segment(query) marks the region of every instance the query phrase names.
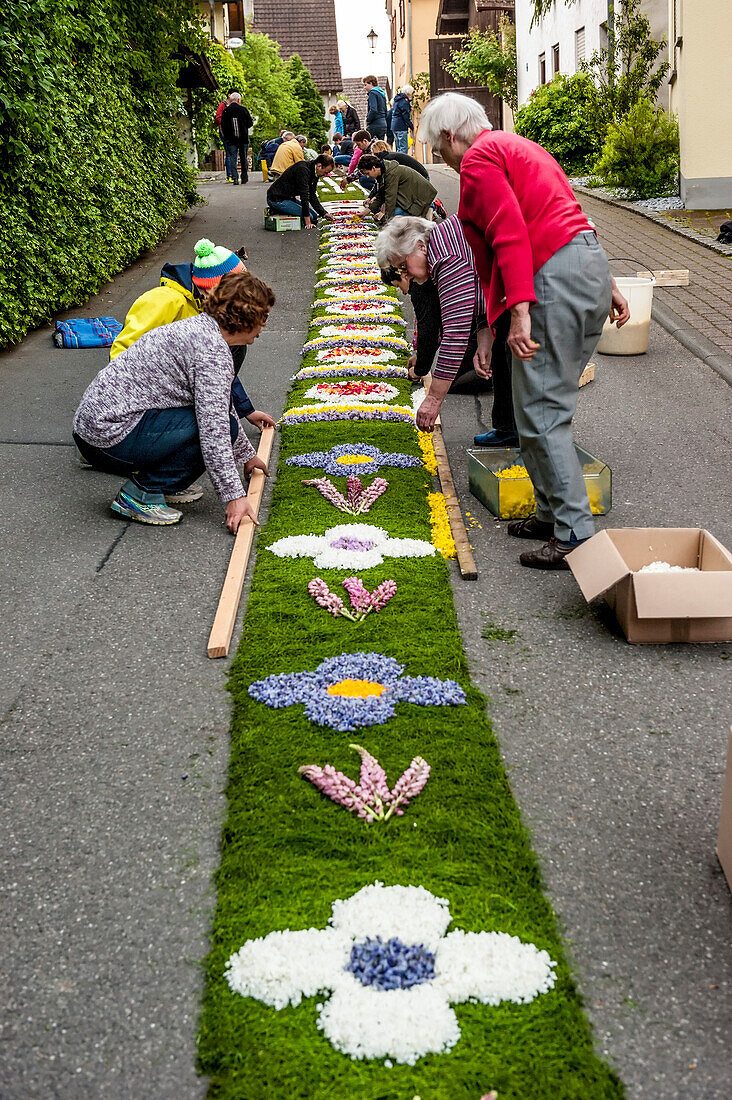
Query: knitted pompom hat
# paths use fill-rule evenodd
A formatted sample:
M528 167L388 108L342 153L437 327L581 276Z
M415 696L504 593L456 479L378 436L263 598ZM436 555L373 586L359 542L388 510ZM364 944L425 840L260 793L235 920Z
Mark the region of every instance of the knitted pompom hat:
M198 241L195 246L195 256L192 272L192 282L201 289L209 289L217 285L222 276L229 273L246 270L245 266L237 255L223 246L216 246L209 240L204 238Z

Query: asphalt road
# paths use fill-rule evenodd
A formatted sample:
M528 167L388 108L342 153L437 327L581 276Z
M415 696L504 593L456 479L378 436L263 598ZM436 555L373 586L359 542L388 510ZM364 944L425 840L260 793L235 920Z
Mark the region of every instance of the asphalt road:
M105 352L56 351L45 328L0 358L0 536L5 566L0 581L6 629L0 637L2 729L0 783L0 906L4 928L0 981L0 1098L8 1100L36 1097L193 1099L206 1093L193 1068L201 960L207 948L228 755L227 662L209 662L204 648L231 544L211 487L175 529L155 531L114 519L108 510L116 479L78 469L69 442L70 417L85 386L106 359ZM587 609L571 576L523 571L516 562L518 547L468 493L464 449L489 421L490 397L448 399L443 419L456 485L479 526L470 529L479 569L479 582L453 582L475 680L491 697L491 712L517 799L531 829L599 1044L626 1081L632 1098L716 1100L729 1094L731 997L730 896L714 855L729 713L730 646L630 647L600 609ZM702 525L731 546L729 494L729 387L654 325L649 355L636 359L597 358L598 376L581 394L576 438L614 468L614 525ZM136 296L155 283L163 261L188 259L199 236L249 250L249 266L272 284L278 300L265 333L250 352L242 375L257 405L277 415L295 368L311 298L315 234L268 234L262 228L263 185L234 188L216 182L203 188L211 203L191 213L158 251L127 271L75 314L123 314ZM480 637L486 622L517 632L513 641L489 642ZM454 209L455 178L437 169L442 197Z

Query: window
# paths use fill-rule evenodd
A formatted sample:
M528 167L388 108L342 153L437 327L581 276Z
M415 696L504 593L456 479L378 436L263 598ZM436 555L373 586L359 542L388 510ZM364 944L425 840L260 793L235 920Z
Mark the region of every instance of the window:
M399 34L401 38L405 38L406 26L406 16L405 9L406 7L405 0L399 0Z
M396 14L394 13L391 20L391 50L392 54L395 53L397 45L397 29Z
M560 65L559 44L555 44L552 48L553 62L553 75L560 72Z
M228 3L229 32L232 37L235 36L244 37L246 30L244 16L244 7L243 0L238 0L238 2Z
M599 41L600 49L608 49L608 26L607 22L601 22L599 30Z
M542 53L539 57L539 81L540 85L546 84L546 55Z
M579 71L580 63L585 59L585 28L581 27L575 31L575 69Z

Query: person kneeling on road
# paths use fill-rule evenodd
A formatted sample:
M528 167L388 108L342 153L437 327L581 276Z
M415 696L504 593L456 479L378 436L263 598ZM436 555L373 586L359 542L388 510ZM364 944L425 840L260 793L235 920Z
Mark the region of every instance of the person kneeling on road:
M430 211L431 205L437 195L437 191L430 180L411 168L398 162L390 160L382 160L372 154L365 154L360 158L359 169L367 177L377 182L373 195L364 202L364 212L376 215L378 220L381 209L386 222L390 221L396 216L414 216L426 218Z
M226 275L205 299L201 315L174 322L144 334L130 347L102 369L86 390L74 417L73 438L83 457L97 468L128 472L128 478L111 504L113 512L143 524L168 525L178 522L183 514L168 505L179 502L187 489L206 469L221 500L226 503L226 526L234 533L245 516L256 522L236 466L243 462L245 475L267 467L255 454L232 408L231 389L234 373L230 347L252 344L263 329L276 298L269 286L246 271Z
M321 154L313 161L303 161L293 164L282 173L269 188L267 192L267 204L270 212L301 217L301 222L309 229L317 224L319 217L332 221L317 197L317 181L331 174L335 166L333 157L327 154Z

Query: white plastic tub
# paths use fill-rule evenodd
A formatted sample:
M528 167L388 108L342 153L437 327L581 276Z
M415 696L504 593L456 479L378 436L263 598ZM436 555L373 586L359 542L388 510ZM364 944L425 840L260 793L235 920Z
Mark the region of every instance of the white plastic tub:
M620 330L607 319L597 348L598 352L609 355L638 355L647 353L653 295L654 278L638 277L618 277L616 281L618 288L628 301L630 310L630 319Z

